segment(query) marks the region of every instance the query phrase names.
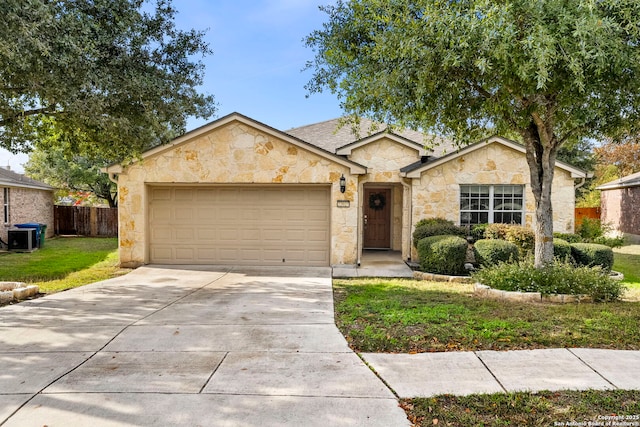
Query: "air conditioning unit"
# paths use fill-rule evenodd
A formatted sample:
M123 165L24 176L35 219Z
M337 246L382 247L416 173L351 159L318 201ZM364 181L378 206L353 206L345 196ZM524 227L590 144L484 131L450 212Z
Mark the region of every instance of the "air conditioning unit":
M20 251L31 252L37 248L37 238L36 229L28 228L26 229L12 229L8 230L8 242L9 250L16 251Z

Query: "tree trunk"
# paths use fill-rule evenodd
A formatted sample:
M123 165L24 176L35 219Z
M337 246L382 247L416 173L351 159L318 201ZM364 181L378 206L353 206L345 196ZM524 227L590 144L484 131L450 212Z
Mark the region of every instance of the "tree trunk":
M526 147L526 156L530 171L532 192L535 200L535 223L534 227L535 237L534 262L535 268L540 268L554 261L553 242L553 212L551 198L557 148L555 142L555 137L551 135L540 135L540 130L533 122L527 131L522 133Z

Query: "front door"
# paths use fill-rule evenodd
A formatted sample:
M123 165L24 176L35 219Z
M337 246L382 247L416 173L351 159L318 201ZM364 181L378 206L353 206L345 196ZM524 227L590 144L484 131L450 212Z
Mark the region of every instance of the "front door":
M390 238L391 198L391 189L382 189L366 188L364 192L365 193L363 214L364 231L363 244L364 248L390 249Z

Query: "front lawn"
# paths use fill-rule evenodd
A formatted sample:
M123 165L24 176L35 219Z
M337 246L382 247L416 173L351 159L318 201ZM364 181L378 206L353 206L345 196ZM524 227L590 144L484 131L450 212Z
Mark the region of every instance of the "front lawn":
M640 391L616 391L575 391L524 393L506 393L487 395L476 395L464 397L440 396L432 398L405 399L400 402L415 427L435 426L483 426L487 427L518 426L583 426L592 425L609 426L618 425L637 426L640 422Z
M582 347L640 350L638 326L640 322L640 302L623 302L595 304L551 304L496 301L474 297L471 285L385 279L334 280L336 323L354 350L360 352L418 352L480 350L505 350L547 348Z
M110 278L123 272L118 268L117 245L117 238L93 238L75 237L73 238L57 238L45 240L45 246L31 253L10 252L0 255L0 281L17 281L31 283L38 285L42 293L55 292Z
M613 270L618 271L624 274L624 278L623 283L628 287L627 298L632 298L640 300L640 245L629 245L614 249L614 263Z

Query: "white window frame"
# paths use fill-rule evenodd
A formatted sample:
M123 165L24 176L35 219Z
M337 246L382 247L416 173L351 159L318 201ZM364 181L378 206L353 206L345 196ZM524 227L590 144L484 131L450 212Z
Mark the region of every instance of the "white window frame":
M476 224L462 224L462 216L463 212L474 212L482 213L486 212L488 215L488 223L494 223L494 217L496 213L510 212L514 213L518 211L521 215L521 222L517 225L524 225L525 221L526 202L525 198L526 190L525 185L515 184L460 184L458 197L459 220L459 224L465 226L471 225L472 226ZM495 192L495 188L502 186L518 186L522 188L522 210L498 211L494 211ZM488 210L472 210L468 209L466 210L461 209L462 197L462 187L472 187L474 186L481 187L489 187L489 206Z
M3 192L3 206L4 220L4 224L9 224L10 222L10 213L9 209L10 205L10 190L8 187L4 187Z

